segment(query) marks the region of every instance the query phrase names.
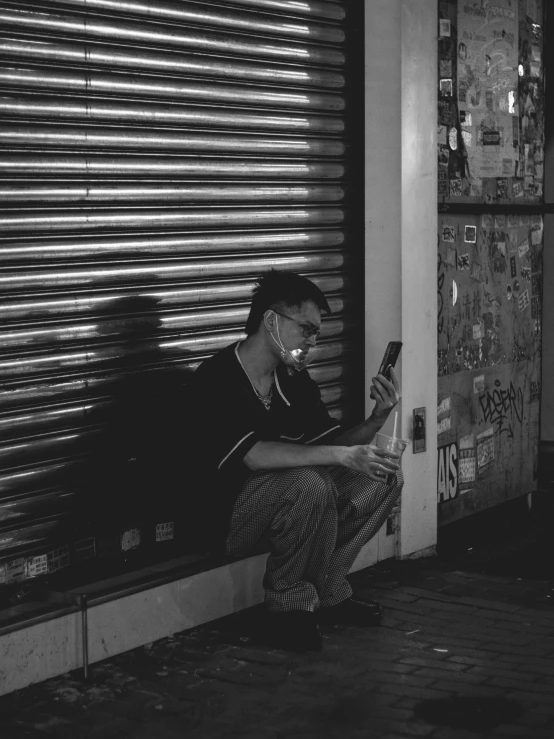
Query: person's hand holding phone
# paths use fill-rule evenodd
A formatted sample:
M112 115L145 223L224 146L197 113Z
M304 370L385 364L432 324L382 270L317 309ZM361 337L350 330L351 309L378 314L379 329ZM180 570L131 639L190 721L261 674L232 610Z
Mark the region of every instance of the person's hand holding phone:
M389 372L390 380L384 374L380 374L372 378L372 384L370 388L370 396L375 402L375 406L372 412L372 417L381 420L386 419L392 410L397 404L401 397L399 381L392 367L390 367Z

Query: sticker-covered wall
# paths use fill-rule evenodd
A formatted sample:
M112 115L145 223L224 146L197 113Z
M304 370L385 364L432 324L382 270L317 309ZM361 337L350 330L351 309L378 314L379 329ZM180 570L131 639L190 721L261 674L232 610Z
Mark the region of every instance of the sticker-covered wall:
M542 216L485 215L461 216L443 215L439 218L438 301L439 394L437 411L439 456L437 485L440 524L535 490L539 432L542 249Z
M439 0L439 112L438 117L439 203L459 203L540 204L543 196L544 138L543 33L543 0Z
M444 524L537 489L541 376L541 326L542 304L544 105L543 86L543 0L441 0L439 7L439 98L438 127L439 187L438 282L438 466L437 473L438 523Z

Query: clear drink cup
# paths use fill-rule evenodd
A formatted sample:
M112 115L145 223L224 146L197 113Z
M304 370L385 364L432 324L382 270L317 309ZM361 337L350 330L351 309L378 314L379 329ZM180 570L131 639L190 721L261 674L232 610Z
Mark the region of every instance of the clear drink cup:
M403 452L408 444L407 441L397 437L393 437L382 433L377 433L373 442L374 445L381 449L400 455L399 458L394 460L396 462L400 465ZM394 477L394 473L386 475L386 481L390 484Z

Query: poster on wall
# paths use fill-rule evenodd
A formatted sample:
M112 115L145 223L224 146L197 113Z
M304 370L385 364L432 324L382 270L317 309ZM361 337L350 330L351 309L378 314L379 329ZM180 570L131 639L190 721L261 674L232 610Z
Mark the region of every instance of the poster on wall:
M467 173L470 180L492 177L517 176L519 162L518 141L519 114L518 109L518 0L496 0L492 3L468 2L458 3L458 97L461 132L467 152Z
M439 203L531 204L540 202L543 194L544 152L543 0L439 0L438 129L438 185ZM448 23L448 34L441 30Z

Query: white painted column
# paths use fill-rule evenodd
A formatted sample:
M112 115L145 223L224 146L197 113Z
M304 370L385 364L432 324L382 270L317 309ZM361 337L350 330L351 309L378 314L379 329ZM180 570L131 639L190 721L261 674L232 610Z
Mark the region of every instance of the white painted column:
M424 406L427 410L427 451L414 456L411 443L405 451L402 464L405 480L400 517L400 530L396 539L381 532L378 542L378 558L415 555L429 552L436 542L437 516L436 486L437 324L436 274L437 214L437 166L436 143L437 106L437 0L366 0L366 52L365 56L366 88L365 110L366 120L366 206L366 325L365 329L367 412L373 407L368 389L389 340L402 340L404 345L398 367L403 396L399 409L399 434L412 441L412 409ZM392 416L384 430L392 432Z

